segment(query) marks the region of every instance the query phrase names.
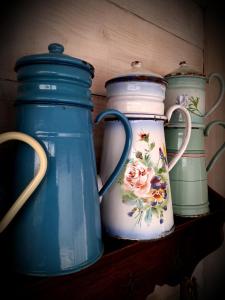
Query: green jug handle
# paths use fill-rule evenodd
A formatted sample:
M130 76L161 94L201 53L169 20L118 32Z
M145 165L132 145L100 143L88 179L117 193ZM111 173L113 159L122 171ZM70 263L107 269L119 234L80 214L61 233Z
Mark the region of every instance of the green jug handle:
M208 79L208 83L210 83L212 79L212 78L216 78L218 80L220 87L220 93L217 99L209 111L205 113L204 117L207 117L216 110L216 109L221 103L223 99L225 91L225 85L223 77L218 73L213 73L209 75Z
M219 148L211 159L206 168L206 170L207 172L211 170L214 165L219 158L221 156L225 149L225 141L222 146ZM219 120L215 120L207 124L207 125L204 130L204 135L207 136L209 135L211 129L216 125L222 126L225 130L225 122Z

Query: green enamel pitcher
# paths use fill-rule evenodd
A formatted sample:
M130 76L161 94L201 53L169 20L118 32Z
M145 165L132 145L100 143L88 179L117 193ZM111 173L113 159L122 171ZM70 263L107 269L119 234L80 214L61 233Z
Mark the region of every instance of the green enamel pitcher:
M216 162L225 150L225 143L218 149L206 167L206 156L204 144L204 138L209 135L212 128L217 125L225 128L225 122L217 120L211 122L204 128L192 128L191 137L185 152L177 164L170 173L170 180L173 203L173 211L175 215L187 217L193 217L209 213L208 190L208 186L207 173L212 169ZM184 132L183 128L167 127L165 130L166 144L168 155L168 159L171 160L176 153L181 143Z
M206 76L200 72L197 71L190 66L184 61L182 61L177 69L166 75L165 78L168 83L166 91L165 100L165 109L175 104L182 105L189 111L191 118L192 123L192 127L204 127L204 119L210 115L221 105L223 100L224 100L225 86L224 80L221 74L217 73L212 73L208 76ZM217 80L220 89L217 97L214 103L210 109L206 113L205 104L205 95L207 83L211 85L212 80ZM183 123L183 119L182 115L176 111L170 123L179 126Z

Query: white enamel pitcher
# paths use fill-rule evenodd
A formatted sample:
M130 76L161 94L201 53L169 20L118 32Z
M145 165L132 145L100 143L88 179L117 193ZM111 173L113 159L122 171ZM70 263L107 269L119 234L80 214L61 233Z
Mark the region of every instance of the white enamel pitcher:
M191 119L189 113L183 106L175 105L169 108L165 116L130 114L126 114L130 122L133 135L133 140L131 149L127 161L118 181L114 184L104 196L101 203L101 207L103 227L107 234L118 238L136 240L147 240L156 239L166 235L173 231L174 223L170 188L169 173L181 157L186 148L190 138L191 128ZM101 179L104 183L115 166L118 159L120 157L125 140L125 137L121 123L114 119L110 119L106 122L103 143L103 149L100 174ZM172 113L178 110L181 112L184 118L186 125L184 139L179 151L172 161L168 164L165 144L164 129L165 124L170 121Z

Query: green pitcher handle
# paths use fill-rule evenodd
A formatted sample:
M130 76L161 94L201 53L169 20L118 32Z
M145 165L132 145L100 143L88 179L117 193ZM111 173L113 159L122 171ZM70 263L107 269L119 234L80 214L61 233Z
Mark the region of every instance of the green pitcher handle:
M210 171L216 162L222 154L225 149L225 141L220 148L219 148L211 159L206 168L207 173L209 171ZM222 126L225 130L225 122L219 120L215 120L207 124L207 125L204 130L204 135L207 136L209 135L211 129L216 125Z
M180 105L174 105L170 107L165 114L167 118L167 125L170 120L172 115L174 111L179 110L180 110L183 115L185 122L185 129L184 136L182 144L180 148L176 154L170 162L169 161L168 167L168 171L170 172L178 162L181 158L185 151L189 142L191 134L191 119L190 114L186 108Z
M221 103L223 99L225 91L225 85L223 77L218 73L213 73L209 75L208 79L209 85L213 78L216 78L218 80L220 87L220 91L219 95L217 99L213 105L208 112L205 113L204 117L207 117L216 110L216 109Z

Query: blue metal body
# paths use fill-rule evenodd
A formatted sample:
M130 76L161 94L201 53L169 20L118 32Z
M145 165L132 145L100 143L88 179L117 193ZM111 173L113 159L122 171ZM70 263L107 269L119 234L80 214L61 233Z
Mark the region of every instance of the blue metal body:
M17 102L17 130L31 135L41 143L46 151L48 159L48 169L44 179L38 188L18 214L10 227L12 235L13 263L13 268L18 271L29 275L44 276L50 276L61 275L78 271L92 264L101 257L103 250L101 234L101 226L99 196L106 192L116 178L125 163L131 144L131 128L129 122L123 114L114 110L109 110L102 113L97 117L97 122L106 116L115 116L120 119L124 126L126 133L126 141L123 154L115 170L99 193L97 185L97 176L92 132L93 128L91 113L92 105L89 88L91 84L92 71L75 66L73 72L77 74L75 82L69 82L71 89L67 90L68 83L61 71L67 66L54 64L47 67L44 63L44 70L51 69L57 74L57 81L49 75L46 79L42 64L35 64L35 59L28 62L35 65L19 65L20 81ZM19 194L34 175L38 162L36 155L27 145L21 144L18 150L16 166L16 173L15 196ZM34 77L31 68L38 69L39 65L39 70ZM56 88L48 89L50 83ZM40 89L40 83L42 88L46 85L47 89ZM64 98L61 92L64 88ZM47 74L52 74L49 70Z

